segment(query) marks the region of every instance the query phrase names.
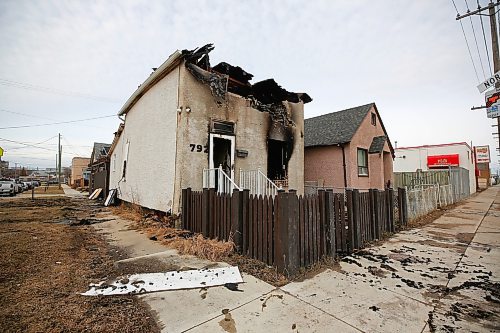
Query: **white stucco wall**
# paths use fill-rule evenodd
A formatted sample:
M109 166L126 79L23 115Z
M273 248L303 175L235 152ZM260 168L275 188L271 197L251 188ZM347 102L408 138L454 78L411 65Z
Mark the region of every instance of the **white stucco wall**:
M440 145L403 148L396 148L395 151L396 158L394 160L394 172L414 172L419 169L426 171L430 170L427 166L427 156L458 154L459 156L459 166L470 171L469 172L470 193L475 193L476 191L475 169L472 150L464 143L456 143L458 144Z
M178 91L178 69L177 67L143 95L126 115L125 127L111 156L110 189L118 188L118 198L128 202L136 203L148 208L164 211L170 210L173 202L175 167ZM125 179L122 179L122 175L127 143L129 147Z

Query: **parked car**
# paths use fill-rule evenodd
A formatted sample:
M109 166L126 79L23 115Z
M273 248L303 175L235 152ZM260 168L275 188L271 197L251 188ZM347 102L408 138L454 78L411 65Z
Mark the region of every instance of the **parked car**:
M16 194L14 185L15 183L8 179L0 179L0 194L2 195L6 195L13 196Z
M25 191L23 182L18 179L13 179L13 180L17 186L17 193L21 193Z
M26 188L26 190L29 190L33 188L34 187L32 183L33 182L23 182Z

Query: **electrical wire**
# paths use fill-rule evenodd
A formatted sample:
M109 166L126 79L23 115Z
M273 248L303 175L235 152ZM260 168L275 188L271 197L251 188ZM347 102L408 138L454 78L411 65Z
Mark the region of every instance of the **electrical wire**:
M0 130L7 129L13 129L24 128L37 127L54 125L63 124L64 124L87 121L99 119L114 117L116 117L116 114L112 115L109 115L97 117L82 119L69 121L57 122L41 124L29 125L14 126L6 127L0 127Z
M472 19L472 15L470 16L469 17L473 34L477 51L483 75L484 81L487 78L485 72L482 59L481 56L475 31ZM467 12L470 12L470 10L468 6L467 0L464 0L467 8Z
M486 38L483 21L483 17L481 15L480 19L482 31L483 37L485 44L487 58L490 71L490 74L493 74L492 67L491 69L491 64L488 47L487 44ZM477 4L479 8L480 7L479 0L477 0Z
M14 114L23 116L31 118L37 118L41 119L50 120L54 121L56 119L51 118L38 116L34 115L26 114L27 113L16 112L4 109L0 109L0 112L4 112Z
M463 34L467 47L470 57L474 70L478 83L480 82L480 81L476 66L471 52L467 38L465 32L462 22L462 21L459 20ZM454 0L451 0L456 10L457 14L458 16L459 14L459 13Z
M66 143L66 147L73 147L73 145L71 145L65 137L61 135L62 140ZM80 153L82 152L78 149L77 150L79 154L76 154L73 150L69 150L68 148L68 151L73 153L75 155L79 156L83 156L85 155Z
M111 99L105 97L97 96L92 95L83 93L52 88L26 83L5 79L0 78L0 85L18 88L22 89L31 90L48 93L55 94L72 97L76 97L89 99L103 102L114 103L118 103L119 101Z
M56 135L50 138L37 143L26 143L28 144L39 145L49 141L57 137L59 135ZM23 147L19 147L9 148L8 151L19 149L27 148L29 148L25 146Z
M47 150L49 151L53 151L53 149L51 149L34 145L33 144L29 144L17 141L7 139L3 138L0 138L0 141L4 141L19 144L24 145L30 147L41 149Z

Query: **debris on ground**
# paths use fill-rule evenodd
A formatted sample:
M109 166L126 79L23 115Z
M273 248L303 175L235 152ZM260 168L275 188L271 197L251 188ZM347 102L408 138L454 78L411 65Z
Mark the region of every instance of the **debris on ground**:
M167 247L176 249L181 254L187 254L214 261L222 261L234 266L238 266L241 272L249 274L274 286L282 286L290 281L284 275L277 272L276 268L269 266L262 262L236 253L234 249L234 243L231 241L227 242L204 238L201 234L196 234L190 231L176 228L174 226L178 225L178 217L149 211L137 205L127 204L122 204L119 206L109 208L113 214L127 220L135 222L134 229L145 231L150 239L155 241L159 241Z
M140 294L144 293L171 290L204 288L225 285L231 285L233 289L237 289L237 284L244 282L237 267L224 267L220 268L165 272L161 273L153 273L133 274L129 276L116 279L114 282L103 281L97 284L90 284L90 290L81 294L85 296L99 296Z
M155 316L147 305L135 296L84 297L78 294L88 286L89 281L96 282L118 273L113 264L117 251L108 244L103 237L87 226L72 227L65 223L59 223L80 214L96 209L89 201L62 197L32 199L19 198L0 200L0 210L3 214L0 223L0 317L0 332L129 332L133 333L146 332L160 332Z

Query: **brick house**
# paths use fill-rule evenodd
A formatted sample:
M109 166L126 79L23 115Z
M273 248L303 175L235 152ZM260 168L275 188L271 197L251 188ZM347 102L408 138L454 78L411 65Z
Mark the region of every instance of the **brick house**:
M304 177L306 184L316 184L315 186L330 188L350 188L367 189L371 188L382 189L393 183L393 165L394 151L375 103L368 104L304 120L304 143L305 147L304 158Z

